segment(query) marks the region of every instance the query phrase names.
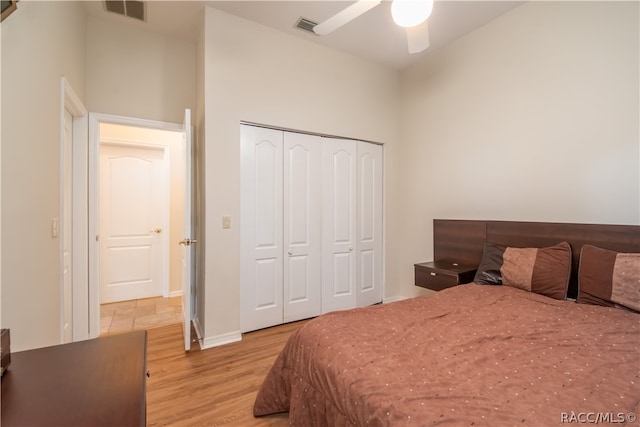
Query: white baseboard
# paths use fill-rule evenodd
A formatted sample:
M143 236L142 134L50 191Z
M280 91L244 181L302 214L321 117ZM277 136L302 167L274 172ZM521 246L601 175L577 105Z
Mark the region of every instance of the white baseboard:
M397 295L399 296L388 297L383 299L383 304L385 304L403 300L410 298L402 295Z
M178 290L176 291L172 291L170 292L168 297L170 298L177 297L181 297L183 294L182 290Z
M219 335L211 337L207 337L201 340L201 350L203 350L223 345L241 341L242 339L242 335L240 331L236 331L228 333Z

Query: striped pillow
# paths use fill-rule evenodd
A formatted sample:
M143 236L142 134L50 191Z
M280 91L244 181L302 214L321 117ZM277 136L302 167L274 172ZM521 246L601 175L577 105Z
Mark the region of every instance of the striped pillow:
M640 253L621 253L589 245L582 245L578 275L579 290L577 302L583 304L587 304L607 306L622 306L629 309L640 312Z
M566 241L553 246L544 248L522 248L508 247L487 243L485 244L483 257L473 280L477 283L509 286L548 296L552 298L562 300L566 298L571 270L571 247Z

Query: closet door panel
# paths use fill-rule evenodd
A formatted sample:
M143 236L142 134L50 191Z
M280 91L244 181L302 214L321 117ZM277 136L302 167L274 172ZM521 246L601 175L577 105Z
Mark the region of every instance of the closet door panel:
M257 259L255 262L255 270L252 290L255 294L255 302L253 308L255 310L263 310L271 308L277 308L281 294L279 294L279 283L280 269L277 263L277 258L272 257L264 259Z
M331 181L331 191L332 193L331 202L333 206L330 219L333 224L333 234L332 239L337 248L343 250L348 246L353 244L353 227L354 229L353 206L354 198L353 185L355 181L353 153L342 148L340 148L332 154L331 174L329 178ZM340 248L340 244L345 247Z
M353 258L352 253L337 253L333 255L333 261L332 265L333 271L333 287L331 295L334 297L345 297L348 299L352 299L348 297L353 294L352 278L353 274L352 270Z
M355 250L356 242L356 166L357 150L355 141L329 138L324 138L322 146L323 178L323 269L322 278L323 282L322 311L326 312L354 307L356 303L356 254Z
M243 125L241 129L241 146L242 164L241 187L241 314L241 331L245 332L279 324L283 321L282 295L283 291L283 260L282 223L283 219L282 204L283 167L282 163L283 143L283 133L279 131Z
M255 145L255 165L254 174L255 188L252 203L255 207L256 235L256 249L277 249L280 242L278 234L281 229L279 224L282 220L280 204L282 203L280 189L282 177L279 168L281 163L279 159L281 148L275 145L271 141L265 140Z
M375 289L375 271L376 265L375 258L375 254L373 250L360 250L359 253L358 263L359 267L358 272L358 290L360 293L364 293L372 291ZM371 304L362 304L366 306Z
M321 295L321 208L321 142L319 137L309 135L285 132L284 137L284 245L286 253L284 255L284 321L289 322L320 315L322 302Z
M383 245L383 205L382 201L383 191L383 148L379 145L358 141L358 193L357 222L358 226L357 239L358 263L357 292L357 305L361 307L377 303L382 301L383 271L382 259Z

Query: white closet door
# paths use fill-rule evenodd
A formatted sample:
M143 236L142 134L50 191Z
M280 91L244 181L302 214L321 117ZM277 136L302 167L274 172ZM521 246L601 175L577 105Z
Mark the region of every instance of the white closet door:
M296 133L284 132L284 305L283 309L284 323L320 315L322 306L321 257L321 137Z
M241 153L242 157L241 196L241 331L245 332L279 324L283 322L283 247L282 243L283 233L283 193L283 132L274 130L242 125L241 130Z
M323 160L323 261L322 286L323 290L322 309L323 313L336 310L356 307L356 164L357 150L355 141L327 138L322 141Z
M382 301L382 281L383 275L382 262L383 240L382 242L383 226L382 216L383 210L382 198L383 192L383 147L379 145L359 141L357 146L358 162L358 188L357 227L357 306L361 307L378 303Z

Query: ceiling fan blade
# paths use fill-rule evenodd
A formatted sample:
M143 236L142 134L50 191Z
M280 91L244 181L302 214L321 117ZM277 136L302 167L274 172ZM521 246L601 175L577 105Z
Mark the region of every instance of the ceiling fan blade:
M380 4L382 0L359 0L349 6L323 22L315 26L312 30L318 35L326 35L341 27L356 18L365 13L374 7Z
M413 54L421 52L427 49L430 45L428 26L427 21L421 24L414 27L406 28L406 32L408 48L409 53Z

